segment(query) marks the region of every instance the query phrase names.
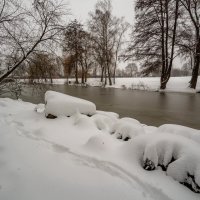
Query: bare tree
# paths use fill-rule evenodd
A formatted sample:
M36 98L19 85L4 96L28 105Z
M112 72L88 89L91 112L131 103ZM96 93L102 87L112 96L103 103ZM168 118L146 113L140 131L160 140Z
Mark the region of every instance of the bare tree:
M130 51L134 50L134 55L137 60L141 61L143 69L143 73L147 75L148 74L156 70L161 68L161 78L160 89L165 89L170 76L174 58L175 56L175 46L177 30L177 22L180 15L179 9L180 7L180 0L154 0L150 1L144 0L138 0L136 3L136 23L133 35L133 45L129 49Z
M95 60L94 58L93 49L94 51L93 46L93 42L91 36L88 32L86 32L85 30L83 39L82 41L83 45L83 49L80 62L81 60L82 72L82 83L86 83L87 81L88 74L89 70L93 67L95 67L94 64L95 63L94 60Z
M120 56L119 55L122 50L122 46L125 42L125 40L124 36L127 31L128 30L130 26L129 23L125 22L123 17L122 19L121 17L121 20L120 18L117 24L118 25L117 29L118 29L116 36L115 34L116 40L115 38L114 54L114 61L113 78L113 82L115 85L115 80L116 72L118 61Z
M11 11L7 14L5 7L7 0L5 0L1 6L0 10L1 31L2 29L4 34L5 40L4 45L1 46L0 50L0 54L4 59L8 58L10 59L15 58L8 68L4 64L2 69L0 77L0 83L6 78L14 71L22 65L28 59L31 54L40 50L47 51L49 42L57 42L59 38L58 36L60 35L64 28L62 22L62 18L64 14L68 12L63 4L59 2L51 0L34 0L31 9L27 10L21 4L15 3L19 1L8 0L12 4Z
M89 28L91 32L94 43L94 48L96 55L97 62L98 62L100 66L102 71L102 75L101 79L103 82L103 76L105 79L104 83L106 86L107 82L107 77L109 81L109 85L112 85L112 70L114 55L113 51L115 46L117 37L116 36L117 32L118 18L114 17L112 14L112 10L111 1L109 0L101 0L99 1L98 1L95 7L95 12L91 13L90 12Z
M195 89L196 87L198 77L200 61L200 1L198 0L179 0L181 1L181 3L187 12L188 17L190 20L190 22L188 23L192 24L192 28L186 31L184 36L185 36L187 43L181 45L185 45L185 51L186 53L186 49L190 54L192 59L194 59L193 66L192 77L190 83L190 87Z
M40 52L33 55L29 58L29 65L27 71L29 81L34 82L36 79L38 83L43 83L43 80L47 83L49 79L52 84L53 82L53 78L58 77L59 73L59 66L57 62L57 60L54 55L42 53L41 54Z
M79 63L81 63L82 70L82 74L84 73L83 71L82 58L83 50L84 52L83 41L85 36L85 32L83 29L83 25L76 20L70 22L66 29L65 33L64 33L65 35L63 47L64 47L63 49L64 53L69 55L69 56L73 57L75 74L76 81L74 82L77 84L79 83L78 78ZM83 83L83 79L82 77L82 81Z

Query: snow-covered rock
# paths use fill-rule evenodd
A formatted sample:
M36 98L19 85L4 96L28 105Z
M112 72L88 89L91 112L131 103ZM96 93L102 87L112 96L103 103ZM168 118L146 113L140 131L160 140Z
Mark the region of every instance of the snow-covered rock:
M106 114L106 112L99 112L91 117L94 121L94 122L96 125L96 126L99 130L103 130L109 132L113 131L112 130L113 125L115 124L117 120L118 120L116 116L110 115L110 113Z
M143 128L139 121L136 120L131 118L123 118L119 120L113 125L112 131L112 135L113 133L117 139L121 139L125 141L126 141L135 137L141 134L143 134L145 133Z
M89 101L74 97L64 94L53 91L47 91L45 94L45 113L47 117L49 114L53 116L59 116L63 115L65 116L69 116L73 115L76 111L80 112L82 114L88 115L92 115L96 113L96 107L94 103L90 102Z
M155 169L159 166L164 170L166 170L166 174L171 177L183 184L195 192L200 193L200 158L199 154L200 152L200 148L198 144L193 141L186 138L182 137L176 135L174 136L170 134L161 134L159 135L155 134L151 134L150 137L146 137L144 143L145 143L144 147L143 162L143 168L150 171Z

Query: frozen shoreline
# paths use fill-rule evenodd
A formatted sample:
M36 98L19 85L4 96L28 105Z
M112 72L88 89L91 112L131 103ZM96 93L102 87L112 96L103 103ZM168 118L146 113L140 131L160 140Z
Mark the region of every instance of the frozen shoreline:
M142 78L116 78L116 84L115 84L111 86L107 86L105 87L109 88L128 89L135 90L156 91L160 91L159 89L160 81L160 77L146 77ZM189 88L189 82L191 78L190 76L186 77L171 77L167 85L167 88L163 91L161 92L174 92L191 93L195 93L200 92L200 76L197 83L197 85L196 90ZM97 86L95 87L101 86L100 79L101 78L88 78L87 85L92 86ZM61 84L66 84L66 79L53 79L53 84L58 84L63 85ZM69 81L74 82L75 79L69 79Z

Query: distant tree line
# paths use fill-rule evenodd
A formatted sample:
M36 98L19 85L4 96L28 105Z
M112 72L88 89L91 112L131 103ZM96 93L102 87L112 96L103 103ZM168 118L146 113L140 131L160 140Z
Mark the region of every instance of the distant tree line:
M6 88L6 84L13 78L13 84L18 84L16 80L23 77L29 80L30 83L39 82L48 82L52 83L54 78L63 77L67 78L74 77L76 84L85 84L88 77L99 77L103 85L107 84L111 85L115 83L115 77L161 76L160 83L160 88L164 90L171 76L193 75L189 84L191 88L196 88L199 71L200 57L200 2L196 0L137 0L135 3L135 23L131 35L127 35L130 29L130 25L122 18L117 17L113 15L111 0L98 0L93 11L89 13L89 17L86 25L84 25L77 20L72 20L68 23L63 19L69 19L69 8L58 1L50 0L33 0L29 6L24 4L19 0L2 0L0 3L0 93L2 88ZM176 69L174 62L175 57L184 61L183 69ZM129 60L129 64L123 69L118 68L121 61ZM55 53L60 51L60 56Z

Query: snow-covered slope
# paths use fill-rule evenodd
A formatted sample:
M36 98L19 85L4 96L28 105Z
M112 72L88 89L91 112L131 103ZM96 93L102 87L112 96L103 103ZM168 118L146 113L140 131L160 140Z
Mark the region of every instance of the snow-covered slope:
M77 110L70 118L63 115L55 119L46 119L43 105L37 106L33 104L20 101L16 101L6 98L0 100L0 199L5 200L62 200L66 199L75 200L98 200L102 199L117 200L126 199L149 200L154 199L161 200L196 200L200 198L200 194L195 193L179 182L183 182L183 180L195 180L196 185L200 183L199 160L200 150L199 143L181 135L177 134L163 132L159 133L157 127L151 127L140 124L137 120L128 118L123 119L119 119L117 114L98 111L91 117L81 114ZM154 171L148 171L144 170L147 159L154 164ZM128 141L123 141L115 136L119 133L124 137L128 135L130 137ZM167 169L164 172L159 166L164 163ZM191 177L187 177L187 172L190 172Z

